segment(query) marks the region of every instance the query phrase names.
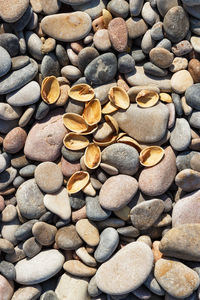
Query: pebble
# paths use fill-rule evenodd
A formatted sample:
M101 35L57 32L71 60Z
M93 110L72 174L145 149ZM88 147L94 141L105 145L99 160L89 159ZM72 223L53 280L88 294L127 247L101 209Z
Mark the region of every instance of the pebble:
M10 131L5 137L3 142L3 146L6 152L11 153L13 154L18 152L23 149L27 136L26 131L19 127L16 127Z
M15 236L17 240L22 241L27 239L31 237L32 235L32 229L33 225L38 221L35 219L31 220L30 220L20 225L17 229L15 233Z
M135 39L144 35L148 29L147 25L146 24L142 18L141 18L135 17L137 18L129 18L126 22L127 27L128 31L128 37L131 39Z
M186 70L182 70L177 72L172 76L171 81L172 88L174 92L179 94L183 94L187 89L188 88L193 85L193 81L192 77L188 71Z
M0 238L0 250L5 253L13 253L14 251L14 247L12 243L6 239Z
M43 192L48 193L54 193L58 191L61 187L63 183L63 176L61 171L59 167L55 163L51 162L43 162L36 167L34 175L36 182L39 187Z
M13 264L6 261L1 261L0 266L0 272L3 276L9 280L15 280L16 274L15 268Z
M171 41L169 39L165 38L163 39L157 43L156 48L163 48L169 51L171 51L172 45Z
M10 300L12 298L14 291L14 282L11 280L7 280L4 276L0 275L0 295L1 295L3 300Z
M117 17L119 18L115 18L110 21L108 27L108 31L111 43L113 48L118 52L123 52L125 51L127 47L128 37L128 33L126 23L123 18Z
M25 156L26 155L22 155L24 154L20 152L20 153L15 154L11 160L11 163L12 167L17 168L22 168L28 165L29 163Z
M25 38L27 47L29 52L33 57L35 59L39 61L41 61L43 57L43 55L41 51L42 43L42 42L38 35L35 33L31 31L27 31L25 34Z
M164 38L163 31L163 23L161 22L157 22L152 26L151 31L151 36L154 40L159 41L163 39Z
M129 4L130 6L130 13L132 17L137 17L140 13L142 9L144 1L143 0L139 1L141 0L130 0Z
M153 49L155 45L155 41L152 39L151 35L151 31L149 30L147 30L142 39L141 44L142 51L146 54L149 54L152 49Z
M199 278L196 272L191 269L182 263L178 261L160 258L157 262L156 261L154 274L158 282L164 290L172 296L174 297L181 298L185 298L189 296L193 293L194 289L195 291L199 285ZM173 284L170 283L173 282Z
M144 61L144 60L146 57L145 53L142 51L142 49L135 47L133 47L133 51L131 52L131 56L132 56L135 62L140 62Z
M150 62L148 62L143 65L144 71L147 74L154 76L165 77L168 73L167 69L163 69Z
M105 7L105 2L101 0L95 0L94 2L93 0L92 6L90 0L89 2L78 5L72 5L73 8L78 11L82 11L88 14L91 18L91 19L95 19L101 16L102 9L106 8Z
M56 56L53 52L52 52L45 55L44 56L41 63L41 73L43 78L53 75L53 76L58 77L60 74L60 68L59 63Z
M71 208L77 210L77 209L81 209L86 204L84 195L82 191L79 192L71 195L70 196L70 202Z
M200 78L199 74L200 70L200 63L198 59L191 59L189 62L188 66L188 70L190 73L193 79L194 83L198 83L200 82Z
M112 0L108 2L107 8L114 17L120 17L124 19L128 16L129 10L129 5L126 1L122 0Z
M19 284L29 285L36 284L47 280L52 277L60 271L64 262L64 257L58 250L52 249L50 250L45 250L41 252L34 257L30 259L26 258L20 261L15 265L16 273L16 282L21 283ZM48 268L46 267L48 264Z
M74 225L69 225L59 229L56 234L55 240L58 247L65 250L73 250L79 248L81 245L82 247L82 241L78 234Z
M200 173L191 169L185 169L181 171L176 175L175 182L178 187L181 187L182 190L187 192L191 192L199 188L200 186Z
M69 260L64 263L63 267L65 271L74 276L83 277L89 277L93 276L96 272L96 270L95 268L84 265L83 263L77 260Z
M26 286L18 288L13 295L12 300L32 300L35 299L33 298L38 299L36 298L40 296L42 290L40 285L35 285L33 286Z
M23 177L27 178L32 177L34 176L34 172L36 168L36 166L34 165L29 165L27 166L26 166L21 169L20 168L19 174Z
M35 256L41 251L42 247L37 241L35 238L36 237L32 237L28 239L23 243L23 250L25 254L28 258L31 258Z
M80 219L76 224L76 230L79 235L88 245L93 247L98 245L99 243L99 232L95 224L89 220L87 219Z
M106 180L106 181L102 186L100 190L99 197L99 201L101 206L106 209L114 211L122 208L127 204L128 204L133 197L136 193L138 189L138 184L135 178L132 178L132 177L128 175L124 175L120 174L120 175L113 176ZM118 189L113 190L113 186L118 186Z
M199 158L199 153L195 154L194 155L191 159L190 164L190 165L193 170L200 172L199 160L200 156Z
M174 180L174 179L176 175L176 157L173 150L169 145L165 150L165 155L161 162L154 166L150 168L143 169L139 177L139 187L141 191L145 194L149 196L156 196L161 195L166 192Z
M19 42L17 36L11 33L2 33L0 36L0 46L2 47L8 52L11 57L18 55L19 51Z
M109 228L104 229L101 234L100 236L100 240L99 244L94 253L94 257L98 263L99 262L102 263L109 259L116 249L119 243L119 235L115 228L107 227Z
M23 15L28 7L29 2L28 0L10 1L5 1L1 0L0 7L1 5L0 13L1 17L5 22L12 23L18 21Z
M56 0L51 1L47 2L45 0L41 0L42 9L45 14L47 15L56 14L59 10L61 5L60 1Z
M6 254L5 258L7 262L8 261L12 263L16 263L18 261L23 259L24 257L25 259L25 254L22 248L23 244L22 243L18 244L14 249L14 252L12 253Z
M170 144L174 150L179 151L183 151L187 149L190 143L191 139L191 132L189 124L186 119L181 118L177 118L176 121L175 127L173 129L171 133L170 140Z
M183 56L191 52L192 50L192 46L189 41L185 40L182 41L178 43L173 45L172 50L172 51L175 55L179 57L179 56Z
M157 7L161 15L164 17L167 12L173 7L178 6L178 1L176 0L164 1L166 0L157 0L156 3L157 3Z
M146 281L144 283L145 286L153 293L159 296L164 296L165 294L165 292L158 283L154 276L153 272L151 272L148 277Z
M3 211L1 213L1 221L4 222L9 222L15 219L17 215L17 211L15 206L11 204L7 205Z
M63 76L67 78L67 79L71 81L75 81L81 77L81 73L79 69L76 67L72 65L68 65L64 67L61 70L62 77Z
M155 9L153 9L149 2L146 2L143 6L141 13L142 16L144 20L148 25L152 26L160 20L159 14L157 13Z
M160 48L156 47L151 50L149 54L151 62L161 68L167 68L171 65L173 61L174 55L167 50L168 49Z
M127 73L132 71L133 70L135 66L135 62L133 58L130 54L124 53L120 53L118 56L118 71L121 73Z
M197 109L198 111L200 108L200 104L197 96L200 89L200 85L198 82L197 84L193 84L193 85L187 88L185 95L187 104L193 108Z
M94 37L93 39L95 47L99 50L105 52L103 51L108 51L111 47L111 43L108 31L107 29L100 29L102 30L98 30L94 35ZM83 55L82 52L81 55ZM84 47L83 49L85 49Z
M170 67L169 66L169 70L173 73L183 70L187 69L188 65L188 60L185 58L179 57L175 57Z
M96 221L101 221L106 219L110 216L111 212L102 208L100 205L99 201L99 197L98 196L94 197L86 196L86 211L87 217L89 220Z
M196 36L192 36L190 41L192 46L197 53L200 53L200 37Z
M59 300L55 292L51 290L50 290L46 292L41 295L40 300Z
M153 255L150 247L146 245L142 242L132 242L124 247L120 250L109 260L100 266L95 276L97 285L99 289L106 293L113 295L118 295L128 293L136 289L144 283L150 272L153 264ZM118 276L112 276L112 274L118 274ZM121 263L123 260L123 264ZM126 270L126 272L123 271Z
M32 230L33 235L40 245L45 246L49 246L54 243L55 239L55 237L57 230L55 226L48 224L44 222L37 222L33 225Z
M8 73L11 67L11 58L8 52L4 48L0 46L0 66L1 64L0 77L1 77Z
M7 240L11 242L14 246L15 245L18 243L15 236L15 232L19 226L20 223L19 222L18 218L16 218L10 222L3 223L2 226L1 232L2 238Z
M92 24L91 23L91 19L87 13L78 11L77 12L61 14L53 15L44 17L42 20L41 24L43 32L50 36L51 37L57 40L65 42L72 42L79 40L83 38L90 32ZM73 29L76 28L76 30Z
M43 214L46 212L45 205L44 207L43 200L43 195L38 186L36 183L35 179L30 179L26 181L18 188L16 195L18 207L22 216L28 219L31 219L38 218Z

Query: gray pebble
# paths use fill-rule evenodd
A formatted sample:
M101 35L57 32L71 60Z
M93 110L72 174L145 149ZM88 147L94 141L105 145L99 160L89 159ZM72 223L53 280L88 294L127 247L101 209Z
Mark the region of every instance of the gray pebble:
M108 97L108 93L111 87L113 87L117 85L115 80L112 80L112 81L102 85L97 85L94 87L95 95L96 98L99 99L102 105L109 101Z
M142 39L141 45L142 51L146 54L148 54L151 50L152 49L153 49L155 45L155 41L152 39L151 34L151 30L147 30Z
M200 129L200 111L194 110L188 118L189 123L191 126L192 127L199 129Z
M17 240L22 241L27 239L31 237L32 235L32 229L33 225L39 220L34 219L29 221L28 221L24 223L18 227L15 233L15 236Z
M178 0L168 0L170 1L166 0L168 1L164 0L158 0L156 1L157 3L157 7L160 14L164 17L165 15L172 7L177 6L178 6Z
M198 84L194 84L188 88L187 89L185 93L186 101L188 105L195 109L200 110L200 106L199 95L198 97L200 90L200 83L196 83Z
M177 93L172 93L172 97L174 105L175 105L175 109L176 113L179 117L182 116L183 113L182 106L180 98L180 95L176 94Z
M155 47L164 48L168 50L169 51L171 51L172 45L171 41L168 39L165 38L161 40Z
M111 215L111 211L106 210L101 207L99 202L99 198L98 196L94 197L87 196L86 199L86 214L88 219L94 221L101 221L106 219Z
M41 40L37 34L31 31L26 31L25 34L25 38L28 50L31 55L34 58L39 61L42 61L44 55L42 54L41 49L42 45L42 41Z
M56 294L53 290L50 290L44 293L40 296L40 300L59 300Z
M32 164L28 165L19 170L19 174L23 177L28 178L28 177L32 177L34 176L34 172L36 168L36 166L34 165L30 165Z
M134 238L138 237L140 233L138 229L133 227L134 226L125 226L127 227L118 228L117 231L120 235L128 237L132 237Z
M67 53L65 49L62 45L58 44L57 43L55 53L59 63L61 67L65 66L69 64L69 59Z
M76 162L83 156L84 152L83 150L71 151L73 150L67 149L64 145L61 149L61 152L64 158L68 161L72 163Z
M83 102L80 102L72 99L68 99L68 101L67 106L65 111L66 113L69 112L73 113L82 114L83 110L84 110L84 106L85 106Z
M118 71L121 73L127 73L133 71L134 67L135 67L135 62L133 58L130 54L126 53L120 53L118 56Z
M35 111L36 107L36 105L30 105L30 107L29 107L25 110L23 114L19 120L19 125L20 127L24 127L28 124L30 120L32 121L34 120L30 118L33 116L33 115Z
M36 241L35 237L32 237L28 239L23 243L23 250L25 254L28 258L31 258L38 254L41 250L42 246Z
M46 103L42 101L38 106L38 107L35 113L35 118L36 120L40 120L46 117L50 109L49 105Z
M18 56L14 57L11 59L12 63L12 69L13 71L16 70L20 69L24 67L30 63L30 58L27 56Z
M151 296L152 296L150 291L143 285L140 286L140 287L136 289L132 292L134 296L135 295L138 298L142 300L146 300L151 298Z
M192 157L197 153L199 152L193 151L184 151L177 155L176 160L176 165L179 172L185 169L190 169L190 162Z
M81 76L82 75L80 70L76 67L72 65L68 65L64 67L61 70L61 72L62 76L67 78L68 80L73 82L80 78Z
M16 189L17 188L26 180L20 176L18 176L14 179L13 184L13 185Z
M8 73L11 67L11 58L8 52L4 48L0 46L0 67L1 65L0 72L0 77L1 77Z
M158 22L154 24L151 29L151 37L156 41L162 40L164 38L163 31L163 24L162 22Z
M143 6L142 11L141 13L143 18L145 22L151 26L159 21L160 21L160 19L159 15L156 11L156 10L152 8L149 2L146 2Z
M140 14L141 11L143 6L144 0L130 0L129 2L130 8L130 12L131 16L136 17Z
M86 205L84 193L81 190L80 192L70 195L70 204L72 209L76 210L81 208Z
M84 48L79 52L78 57L78 67L79 67L81 71L85 71L84 70L91 61L95 59L95 58L99 56L99 54L97 50L95 48L91 47L86 47Z
M3 33L1 34L0 35L0 46L7 50L11 57L13 57L19 54L20 47L19 45L19 41L16 35L15 35L11 33Z
M168 74L168 70L167 69L163 69L157 66L150 62L148 62L144 64L143 67L146 74L149 74L155 76L163 77L167 75Z
M133 49L131 53L131 54L133 58L136 63L142 62L146 57L145 53L141 50L143 49L137 48L133 48Z
M106 8L105 7L105 1L101 0L93 0L92 2L90 1L86 3L84 3L80 5L72 5L72 6L74 9L75 10L84 12L88 14L91 18L91 19L95 19L101 16L102 9Z
M59 77L60 75L60 68L59 63L56 56L53 52L46 54L43 58L41 64L41 73L43 77L44 78L48 76L52 76Z
M0 273L9 280L15 280L16 276L16 273L14 265L12 263L5 261L1 261L0 266Z
M14 30L18 32L21 31L25 30L24 29L31 19L33 12L31 6L28 6L27 10L25 12L21 18L17 21L13 23L12 24Z
M165 292L159 284L155 278L152 272L151 272L148 277L144 283L144 284L150 291L159 296L164 296L165 294Z
M189 125L186 119L181 118L177 118L176 121L175 126L171 133L170 142L171 145L174 150L178 151L182 151L186 150L190 143L191 139L191 130Z
M129 11L129 6L128 2L127 2L123 0L110 0L112 1L108 2L107 8L111 13L114 17L121 17L125 19L128 15Z
M111 217L107 219L102 221L96 222L96 224L100 231L101 230L102 230L108 227L117 228L119 228L125 226L125 221L124 221L121 219L113 217Z

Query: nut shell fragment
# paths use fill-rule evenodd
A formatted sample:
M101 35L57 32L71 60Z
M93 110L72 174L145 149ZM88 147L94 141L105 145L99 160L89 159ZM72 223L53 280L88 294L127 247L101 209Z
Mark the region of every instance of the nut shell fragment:
M88 129L85 131L80 134L82 135L88 135L93 133L98 129L98 125L96 123L95 125L89 126L88 125Z
M112 127L117 134L118 134L119 130L119 127L117 122L112 116L108 115L106 115L105 118L106 122Z
M78 192L80 191L88 184L90 177L89 173L85 171L76 171L69 179L67 185L67 190L69 194L73 194Z
M119 108L126 109L128 108L130 104L130 100L128 95L126 91L122 88L118 86L114 86L116 87L111 87L109 91L108 96L112 104L113 104Z
M97 145L101 147L105 147L109 145L110 145L116 141L117 137L117 135L113 135L111 136L105 140L100 142L101 141L95 141L97 140L93 139L93 142Z
M86 148L84 156L84 162L87 168L92 169L96 169L99 165L101 161L101 151L98 145L92 143Z
M151 167L155 165L161 161L165 153L164 149L158 146L151 146L144 148L141 152L139 158L141 164L146 167Z
M169 103L173 102L172 99L172 98L169 94L165 93L160 93L159 97L160 95L160 99L162 102Z
M81 133L87 130L88 128L88 126L85 121L83 117L75 113L67 113L63 115L63 123L68 130L69 128L69 130L77 133Z
M51 104L55 103L58 99L60 95L60 88L59 83L56 77L54 76L50 76L45 78L44 79L41 86L41 96L44 102L48 103L46 104Z
M110 101L106 103L103 108L102 111L103 114L110 114L118 110L119 108L115 106L115 105L110 102L112 101Z
M137 94L136 99L137 105L143 108L148 108L153 106L156 105L159 100L159 96L157 92L149 90L142 90Z
M143 151L142 150L142 148L137 141L132 138L128 136L122 136L116 141L118 142L127 144L133 147L139 152Z
M85 120L86 123L91 126L97 124L101 119L101 104L99 100L97 99L93 99L85 105L85 108L82 115Z
M82 102L87 102L93 99L95 94L93 89L92 88L92 87L87 84L78 84L71 87L68 93L69 97L75 100Z
M110 12L108 10L104 9L102 11L103 20L104 26L107 30L109 22L112 20L112 16Z
M66 134L63 140L63 143L65 147L71 150L80 150L86 148L89 144L89 140L85 137L81 135L76 133L70 132L71 133Z

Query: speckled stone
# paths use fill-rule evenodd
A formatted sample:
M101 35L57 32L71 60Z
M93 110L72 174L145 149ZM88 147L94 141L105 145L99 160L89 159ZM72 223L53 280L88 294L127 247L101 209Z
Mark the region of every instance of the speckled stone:
M16 0L18 1L1 0L0 3L0 14L2 19L6 22L11 23L15 22L21 18L25 12L28 7L29 1L27 0Z
M123 52L125 51L127 47L128 37L128 32L127 28L126 23L124 20L124 19L117 17L119 18L115 18L110 21L108 27L108 32L110 37L111 43L114 49L118 52Z
M151 50L149 54L151 62L158 66L158 67L163 68L167 68L172 64L174 57L175 56L166 49L157 47Z
M3 146L6 152L11 153L13 154L18 152L22 149L23 149L27 136L26 131L19 127L16 127L10 131L6 136L4 139L3 144Z

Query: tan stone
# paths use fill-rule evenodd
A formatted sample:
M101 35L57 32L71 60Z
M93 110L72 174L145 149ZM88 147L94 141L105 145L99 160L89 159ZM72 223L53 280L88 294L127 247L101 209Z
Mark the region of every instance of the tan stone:
M99 232L97 228L94 223L90 221L87 219L81 219L83 220L79 220L76 224L76 229L81 238L90 246L97 246L99 242Z
M63 266L64 270L71 274L72 275L80 277L90 277L96 274L96 269L91 267L89 267L85 265L81 262L77 260L69 260L65 262Z

